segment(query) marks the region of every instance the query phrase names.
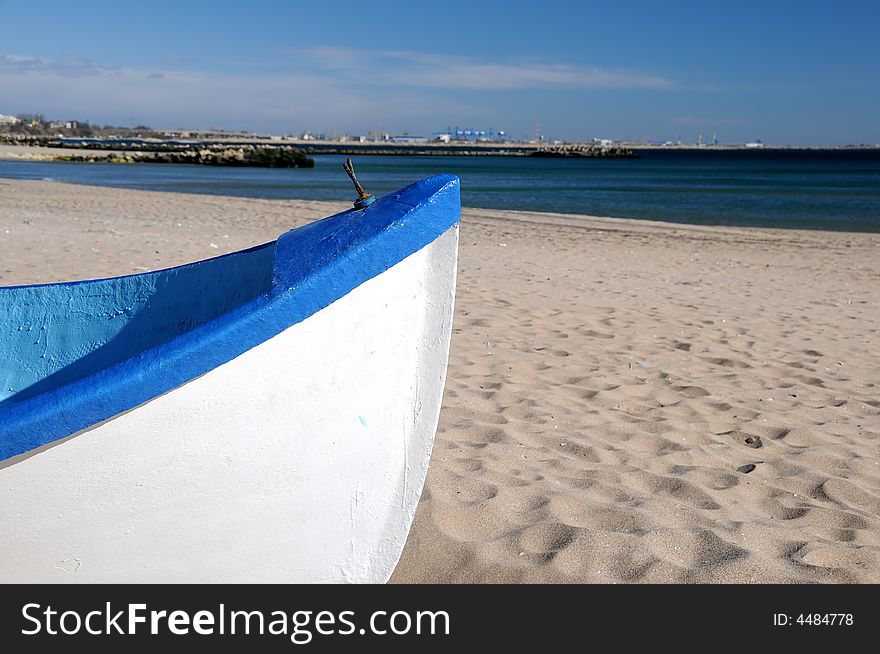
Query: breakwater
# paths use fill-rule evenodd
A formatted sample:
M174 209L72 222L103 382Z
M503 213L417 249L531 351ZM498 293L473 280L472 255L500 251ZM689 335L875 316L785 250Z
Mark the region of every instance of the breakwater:
M498 156L507 157L530 156L553 158L562 157L578 157L585 158L602 157L623 158L636 156L630 148L614 145L610 146L591 143L553 144L513 143L467 143L417 142L399 143L380 141L324 141L293 139L260 139L254 138L200 139L114 139L38 137L0 137L0 141L10 144L69 149L136 152L177 152L205 149L231 149L243 147L292 148L306 155L383 155L404 156L408 155L429 156Z
M218 166L278 168L314 168L314 161L298 150L290 147L245 146L233 147L215 147L191 148L171 151L139 152L128 151L63 155L55 157L56 161L119 163L192 164Z

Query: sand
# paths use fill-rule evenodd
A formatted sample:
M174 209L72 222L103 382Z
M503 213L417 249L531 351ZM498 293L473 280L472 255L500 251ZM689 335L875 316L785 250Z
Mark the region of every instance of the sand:
M455 323L446 393L427 483L410 537L393 582L880 582L880 235L678 226L636 221L485 210L463 211ZM54 183L0 180L0 285L44 282L137 272L208 257L270 240L286 229L347 207L348 203L255 200L95 188Z

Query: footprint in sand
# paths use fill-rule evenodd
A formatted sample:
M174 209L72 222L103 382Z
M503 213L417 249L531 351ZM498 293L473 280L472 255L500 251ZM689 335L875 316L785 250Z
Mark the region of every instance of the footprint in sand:
M690 398L703 397L710 395L709 391L703 388L696 386L672 386L673 390L677 391Z
M549 562L561 551L570 545L576 536L577 530L571 526L559 523L541 524L528 527L521 532L517 540L520 547L524 552L538 556Z
M875 564L877 560L876 553L864 547L838 546L820 547L801 553L800 559L806 564L812 566L834 568L841 568L862 567Z
M747 447L755 449L763 447L763 442L759 436L736 430L724 432L719 435L727 436L736 442Z
M848 481L841 479L833 478L825 481L823 487L826 494L832 501L845 505L854 506L876 517L880 517L880 498Z
M733 367L746 369L752 367L750 364L740 361L724 357L699 357L702 359L712 364L724 367Z

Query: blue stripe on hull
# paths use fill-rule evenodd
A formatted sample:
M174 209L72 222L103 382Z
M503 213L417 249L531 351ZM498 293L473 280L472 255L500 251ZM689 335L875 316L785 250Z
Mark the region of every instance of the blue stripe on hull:
M163 271L102 280L35 286L0 288L0 350L14 354L0 370L0 461L82 430L147 401L217 367L305 319L436 239L459 220L459 179L447 175L428 178L385 197L362 211L347 211L284 234L276 242L234 254Z

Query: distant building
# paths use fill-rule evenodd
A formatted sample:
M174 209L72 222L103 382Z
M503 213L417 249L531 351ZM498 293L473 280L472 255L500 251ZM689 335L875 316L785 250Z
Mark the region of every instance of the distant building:
M20 123L30 127L34 127L39 126L46 122L42 114L19 114L17 117Z
M504 131L500 131L496 132L492 129L484 130L470 129L461 129L456 127L454 128L448 128L443 132L435 132L433 136L435 140L439 140L445 142L453 141L480 142L503 141L507 138Z
M399 143L403 144L410 143L423 143L427 142L427 138L423 136L405 135L390 135L387 140L394 143Z
M0 114L0 125L15 125L20 123L22 121L18 117L10 115Z
M764 148L764 144L759 139L752 142L749 142L745 144L746 149L747 148Z

